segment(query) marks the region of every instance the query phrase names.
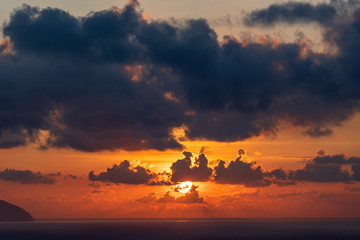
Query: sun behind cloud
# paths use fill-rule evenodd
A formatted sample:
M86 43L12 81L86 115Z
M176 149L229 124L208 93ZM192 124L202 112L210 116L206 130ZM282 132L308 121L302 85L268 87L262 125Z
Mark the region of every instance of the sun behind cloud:
M194 184L190 181L185 181L187 182L182 182L176 185L175 190L176 191L182 193L188 193L192 187L193 185Z

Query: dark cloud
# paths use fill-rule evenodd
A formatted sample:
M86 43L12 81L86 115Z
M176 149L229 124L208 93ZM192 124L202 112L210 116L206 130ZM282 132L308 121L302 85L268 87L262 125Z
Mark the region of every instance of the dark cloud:
M321 149L316 153L320 156L324 156L325 155L325 151Z
M136 8L136 4L132 3L123 9L113 9L91 14L84 18L76 18L61 10L48 8L42 10L25 5L14 12L4 28L4 34L10 37L17 54L10 59L6 58L0 60L1 83L1 101L0 108L1 116L0 129L22 134L23 138L12 142L4 142L3 147L9 147L24 144L28 141L36 141L39 137L39 130L49 131L49 139L41 146L44 150L47 146L68 147L84 151L96 151L122 148L128 150L151 149L182 149L182 145L177 142L171 134L171 128L182 126L184 117L183 106L164 97L165 90L158 84L132 80L136 73L126 65L102 64L106 62L128 63L130 57L126 54L134 54L133 49L124 42L131 41L134 27L142 22L140 13ZM151 76L151 69L147 72L144 65L144 71L150 75L144 78L160 77L159 75ZM82 63L89 60L94 63ZM123 46L113 46L118 43Z
M164 171L165 172L156 173L154 178L149 182L146 184L154 186L159 185L173 185L173 182L171 182L171 173Z
M208 160L205 155L206 154L201 153L195 160L194 166L192 166L192 152L183 152L184 158L174 162L170 168L172 172L171 181L175 182L190 181L208 181L211 175L213 170L208 166Z
M203 154L204 153L205 155L205 153L208 149L208 147L204 146L202 146L200 150L200 153Z
M342 15L341 5L327 4L312 5L294 2L277 6L274 20L283 19L290 22L308 18L322 23L332 19L332 7L336 8L336 17L340 19L332 24L324 24L324 41L339 52L332 55L313 52L302 43L273 43L270 38L261 44L251 41L245 44L238 40L228 36L220 43L217 35L204 19L189 19L181 21L143 20L138 2L132 1L121 9L117 8L91 13L82 18L76 17L61 9L51 8L42 9L25 5L13 11L8 22L4 24L3 31L6 41L1 43L0 72L0 148L10 148L36 141L44 151L48 147L71 148L83 151L95 151L120 149L131 150L153 149L162 150L184 148L171 132L175 127L184 127L187 140L204 139L218 141L237 141L264 134L276 134L282 121L305 128L305 133L313 137L319 137L331 134L331 127L339 125L359 111L360 89L359 78L360 60L358 55L360 15L358 10L346 11ZM198 164L188 166L188 161L180 162L186 171L198 169L200 181L206 181L211 173L203 158Z
M265 176L264 171L261 166L257 166L256 162L247 162L241 160L244 150L239 151L239 157L235 161L231 161L226 167L224 160L220 160L218 164L214 169L214 180L216 183L227 184L240 184L244 185L248 187L262 187L271 185L272 181Z
M282 169L275 169L271 171L265 173L266 176L272 178L274 183L280 186L292 185L296 184L296 181L323 182L344 182L349 183L352 181L359 181L360 167L360 158L353 156L350 157L343 154L333 155L325 155L325 150L319 150L317 153L318 155L307 162L304 168L295 170L286 171ZM342 167L346 165L351 165L351 172Z
M19 146L23 145L27 142L23 139L19 140L11 141L5 141L0 143L0 148L3 149L13 148Z
M315 164L336 164L340 165L351 164L359 164L360 162L360 158L354 156L350 157L343 154L333 155L325 155L325 153L322 155L320 155L316 157L312 160Z
M26 143L26 137L27 135L20 131L15 131L4 130L0 131L0 149L4 149L13 148L19 146L25 145Z
M349 157L343 154L335 155L325 155L324 151L318 153L319 155L309 161L303 169L299 169L295 171L290 171L289 178L299 181L327 182L347 182L352 180L356 181L360 181L359 175L358 166L360 166L360 157ZM351 173L341 167L345 165L351 165L352 173Z
M300 169L293 172L292 173L292 178L295 180L300 181L323 182L342 182L349 181L350 179L350 173L341 169L341 166L322 165L318 165L309 163L303 168L305 169Z
M270 171L266 171L264 172L264 176L265 176L272 180L272 183L275 184L280 187L287 186L296 185L296 181L295 180L290 178L289 173L289 171L285 171L284 169L280 168L276 169L274 169Z
M326 136L328 136L332 134L332 130L328 128L325 128L323 129L318 126L317 126L313 128L311 128L309 129L304 132L305 134L315 138Z
M112 168L108 168L105 172L102 172L97 175L93 171L89 173L89 180L96 182L90 184L91 187L98 188L101 186L97 182L103 182L131 184L144 184L152 186L161 185L174 185L179 182L191 181L198 182L212 182L220 184L241 185L248 187L266 187L274 184L280 187L296 185L299 182L335 182L354 183L354 181L360 181L360 157L348 156L343 154L333 155L325 155L325 151L308 160L303 168L295 170L286 170L279 168L268 170L264 169L254 161L248 161L245 150L241 149L238 152L238 157L227 164L224 160L220 160L214 168L210 167L205 154L201 153L195 160L195 164L192 165L193 154L190 152L183 152L184 158L178 160L171 165L170 172L163 172L157 173L145 167L138 165L132 165L129 161L125 160L118 165L114 164ZM175 201L169 192L162 201ZM179 185L173 191L179 192ZM196 195L195 189L193 189L191 194ZM344 168L345 164L349 167ZM49 176L58 176L56 175L46 175ZM155 197L152 193L151 197Z
M275 169L269 172L270 174L270 176L274 176L275 179L280 180L286 180L288 179L288 175L283 169L279 168L280 169Z
M313 163L318 164L345 164L347 163L347 159L345 155L325 155L325 152L322 152L312 160Z
M85 17L80 19L71 15L66 11L55 8L49 8L41 9L24 4L23 6L15 10L11 15L9 23L5 25L3 31L5 35L10 37L16 49L25 53L34 53L51 57L72 57L94 61L103 61L130 62L137 59L140 48L131 37L139 26L141 22L141 15L137 8L137 3L134 1L121 9L113 9L90 13Z
M44 175L39 172L33 172L30 170L23 170L7 169L3 170L5 171L0 171L0 179L3 180L7 181L18 182L22 184L47 184L52 185L50 184L55 184L55 180L54 178L55 176L59 176L59 174L50 174Z
M352 176L353 180L358 181L360 181L360 164L357 164L353 165L351 169L352 169L353 174Z
M118 184L121 183L137 185L139 184L162 185L162 184L167 185L168 181L163 181L157 182L157 174L150 170L144 167L137 165L131 165L129 161L125 160L118 165L114 164L112 168L107 168L106 172L102 172L97 175L92 170L89 174L89 180L92 181L109 182Z
M321 24L329 24L335 17L337 12L335 7L325 3L321 3L316 5L312 5L311 3L301 2L295 2L291 1L286 3L278 3L270 5L268 8L264 9L255 10L245 16L244 20L244 24L248 26L259 25L263 25L267 26L275 24L281 22L287 23L310 22L317 22Z

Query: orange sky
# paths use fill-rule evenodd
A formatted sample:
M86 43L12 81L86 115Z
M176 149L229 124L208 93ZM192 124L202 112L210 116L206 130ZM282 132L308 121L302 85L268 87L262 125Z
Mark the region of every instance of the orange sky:
M167 191L171 191L171 195L178 197L185 194L173 192L174 186L154 186L99 183L99 188L91 187L87 175L91 169L98 173L125 159L132 161L139 161L157 171L170 171L171 164L182 157L179 151L143 151L129 152L123 151L91 153L85 153L72 150L54 150L40 151L34 146L29 146L5 150L1 150L0 161L0 168L29 169L46 173L60 172L64 175L69 174L79 175L80 179L70 179L64 180L63 176L57 177L55 185L32 184L21 184L0 180L0 193L2 198L19 205L30 211L37 218L95 218L162 217L238 217L242 218L263 217L359 217L360 209L355 207L360 199L359 194L360 184L330 183L311 183L303 182L293 186L282 187L274 186L259 188L248 188L241 185L228 185L198 182L193 184L199 186L198 190L205 203L197 204L165 203L154 202L142 203L136 200L155 192L157 197L163 196ZM317 150L324 149L328 155L342 153L356 156L360 155L358 130L360 125L360 118L358 116L335 130L333 136L321 139L312 139L292 130L284 129L275 137L262 137L254 138L244 142L226 143L203 141L183 142L189 151L198 152L202 146L206 147L205 152L210 162L215 162L219 159L230 160L235 160L237 149L242 148L247 150L248 158L255 160L267 170L279 167L286 169L293 169L302 168L307 160L315 155Z
M357 108L347 116L350 120L331 121L325 118L325 126L328 122L333 131L332 135L315 138L305 135L303 127L293 125L291 120L280 122L278 133L265 135L264 130L257 136L252 136L245 140L230 142L210 141L206 139L190 140L183 136L184 129L171 128L177 141L183 145L185 150L193 153L191 169L198 166L197 160L204 152L209 162L209 166L214 172L219 165L220 160L224 160L228 168L229 163L242 160L246 164L257 161L252 170L259 166L266 179L273 179L267 186L223 183L216 181L213 173L204 181L193 181L194 186L188 193L181 193L176 190L176 182L152 186L149 182L142 184L117 183L108 179L101 180L101 173L108 173L113 164L121 164L125 159L130 162L130 171L137 172L136 167L144 168L153 174L165 172L173 174L172 164L180 159L185 159L181 150L138 150L134 151L116 150L105 150L86 152L70 148L70 144L57 147L50 144L47 150L39 150L52 137L45 135L54 129L38 131L41 136L35 141L26 140L28 144L0 150L0 198L24 208L36 218L165 218L175 217L184 218L232 218L305 218L309 217L324 218L328 217L347 218L360 217L360 182L353 178L340 181L313 181L290 177L295 171L317 166L314 157L329 157L339 154L347 161L352 157L360 157L360 115ZM301 50L308 49L301 58L305 59L314 53L318 54L326 52L326 44L322 43L322 30L316 23L272 26L264 28L249 27L245 29L241 24L227 25L220 22L229 17L235 22L247 11L266 6L276 1L213 1L175 1L171 4L167 1L148 1L144 0L142 18L149 22L153 19L174 17L179 19L205 17L218 35L219 46L237 38L236 43L245 46L255 38L259 45L269 45L274 50L282 43L294 41L301 46ZM109 7L98 1L88 1L88 5L81 5L76 1L57 1L50 6L66 9L72 14L85 16L90 10L98 10ZM53 180L49 183L26 183L16 180L6 179L1 175L6 169L27 170ZM11 9L19 5L19 1L1 1L0 6L1 21L7 20ZM136 64L124 66L132 82L141 82L141 65ZM8 37L0 45L0 57L17 56ZM279 168L284 169L288 175L286 180L278 182L271 170ZM177 103L181 101L167 91L163 96L168 102ZM352 163L342 162L341 169L353 174ZM43 7L48 6L48 1L36 0L31 3ZM55 116L53 120L59 132L63 127ZM89 174L92 170L99 180L89 181ZM311 42L314 52L310 51L308 45L304 46L304 42ZM0 137L7 134L6 130L0 129ZM106 4L113 5L118 1L107 0ZM279 62L278 71L284 71L283 66ZM333 167L339 163L330 163L325 166ZM245 150L246 154L238 153L239 148ZM222 37L227 34L232 35L223 41ZM310 38L299 38L302 33ZM60 112L59 108L52 111L56 114ZM52 118L51 113L45 117Z

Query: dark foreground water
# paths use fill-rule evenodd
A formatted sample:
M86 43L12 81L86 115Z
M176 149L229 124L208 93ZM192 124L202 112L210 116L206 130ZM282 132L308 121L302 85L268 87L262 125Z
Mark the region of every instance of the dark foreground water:
M125 219L121 220L53 220L39 221L28 223L0 223L0 240L26 239L33 240L72 240L87 240L128 239L135 240L139 239L160 240L183 240L202 239L206 240L221 239L227 240L228 239L280 240L284 239L299 240L334 240L332 239L344 240L351 239L356 240L360 240L360 219L246 219L160 219Z

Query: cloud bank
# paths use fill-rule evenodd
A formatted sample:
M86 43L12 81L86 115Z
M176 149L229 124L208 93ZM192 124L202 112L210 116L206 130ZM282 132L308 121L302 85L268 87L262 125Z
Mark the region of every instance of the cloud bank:
M184 149L173 133L173 128L185 128L185 138L191 140L237 141L264 134L276 134L282 121L303 128L306 135L320 137L331 134L331 128L349 119L359 111L360 90L359 77L359 57L356 50L360 48L359 39L360 13L355 3L351 5L351 12L348 2L339 1L317 5L293 2L275 6L275 12L270 8L251 13L254 24L259 21L274 24L280 21L291 23L300 20L322 22L324 43L338 50L336 54L313 52L301 43L276 43L269 41L244 43L239 39L227 36L220 42L215 31L211 29L205 19L189 19L182 21L144 20L139 3L133 0L123 7L90 13L83 17L76 17L61 9L53 8L42 9L25 5L14 10L3 28L4 39L0 45L0 148L8 148L25 145L31 142L39 143L42 150L51 147L76 149L82 151L158 149L162 151L168 149ZM210 171L203 168L205 160L201 160L198 167L205 181ZM330 24L324 24L334 18L332 8L336 9L336 20ZM186 165L184 171L195 172Z
M106 182L130 184L163 185L174 185L180 182L190 181L197 182L211 182L219 184L242 185L246 187L266 187L275 184L279 186L287 186L294 185L298 182L341 182L348 183L360 181L360 158L353 156L347 156L343 154L335 155L326 155L324 150L319 151L317 156L307 160L306 164L303 168L295 170L285 170L280 168L269 170L265 169L255 161L250 161L246 154L245 150L239 149L237 159L228 161L219 160L214 164L210 165L204 153L200 153L199 157L194 157L192 152L183 152L184 158L176 161L170 166L170 172L157 173L139 165L132 165L126 160L116 165L97 175L93 171L89 173L89 180L96 182ZM348 166L348 168L343 167Z
M7 169L3 170L5 171L0 171L0 179L2 180L16 182L23 184L46 184L50 185L55 184L55 180L54 177L60 175L60 173L54 174L50 174L44 175L39 172L34 172L30 170L23 170Z

